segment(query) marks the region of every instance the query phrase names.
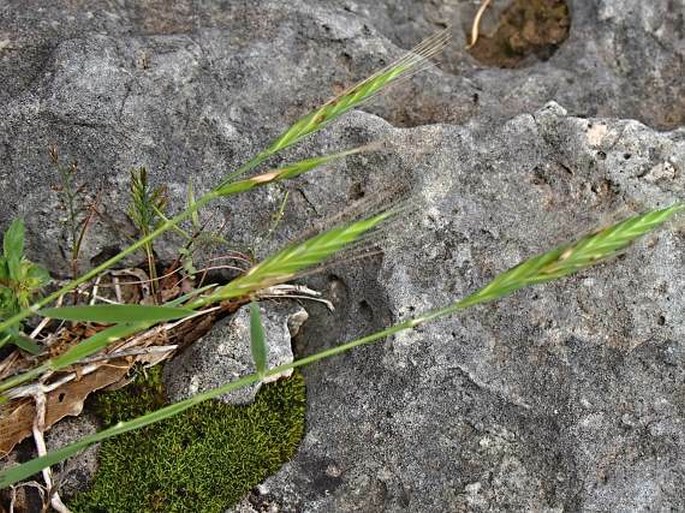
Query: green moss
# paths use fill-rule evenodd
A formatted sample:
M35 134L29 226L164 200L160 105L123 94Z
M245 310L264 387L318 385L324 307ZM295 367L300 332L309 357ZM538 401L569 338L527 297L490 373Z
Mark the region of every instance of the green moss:
M303 435L305 412L305 390L303 377L296 372L293 377L262 387L252 405L238 407L215 401L207 401L175 417L140 430L104 442L100 451L100 468L91 489L76 496L69 506L78 513L177 512L219 513L235 503L247 492L292 457ZM97 407L109 423L133 417L159 405L158 374L153 374L142 381L152 385L144 394L140 385L108 394L98 401Z
M162 379L162 366L158 365L148 370L140 371L133 382L124 388L116 391L96 394L93 407L95 413L106 428L120 421L129 420L156 410L165 404L166 400Z

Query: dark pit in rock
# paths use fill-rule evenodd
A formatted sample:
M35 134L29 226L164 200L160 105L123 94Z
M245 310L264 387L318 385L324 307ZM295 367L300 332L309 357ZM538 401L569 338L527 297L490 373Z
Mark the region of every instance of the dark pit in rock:
M571 20L568 6L564 0L515 0L503 9L497 9L496 4L489 16L495 13L496 19L494 29L488 30L485 24L485 15L476 42L469 50L472 56L480 62L489 66L504 68L514 68L532 64L537 60L546 61L568 37Z

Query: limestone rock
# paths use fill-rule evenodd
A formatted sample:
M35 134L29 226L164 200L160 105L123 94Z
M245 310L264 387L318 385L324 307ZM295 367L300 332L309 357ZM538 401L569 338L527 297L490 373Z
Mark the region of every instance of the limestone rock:
M171 402L179 401L255 372L250 347L250 307L242 307L232 316L217 323L210 332L166 364L164 368L165 388ZM290 319L306 316L306 311L299 307L261 303L262 319L268 349L267 356L268 369L293 361L291 335L288 325ZM251 402L261 386L261 382L252 386L223 395L220 399L233 404L245 404ZM283 374L283 378L292 375L291 371ZM278 379L278 375L270 378L270 380Z
M0 12L0 226L18 214L26 217L32 258L62 273L68 268L69 247L51 186L58 181L46 150L55 143L66 161L79 160L80 176L102 208L83 245L82 266L128 241L134 230L126 217L128 170L145 164L154 182L168 185L172 206L182 207L191 178L197 193L204 192L310 108L393 60L425 36L451 22L456 42L437 67L415 77L270 164L274 165L381 139L382 151L350 159L287 184L219 203L204 213L229 238L229 246L263 255L325 223L360 198L407 196L418 208L387 230L375 258L332 265L307 280L337 305L334 314L314 305L297 352L306 355L464 296L519 260L629 213L667 204L682 197L685 163L685 44L682 0L569 0L570 34L555 50L507 70L484 65L463 51L477 1L251 0L197 4L189 1L47 3L27 0ZM306 368L309 398L308 431L299 454L253 500L283 512L606 511L685 511L684 418L683 236L677 225L634 246L623 258L560 282L522 291L509 298ZM263 238L287 190L291 192L284 217L273 238ZM155 246L162 259L174 256L179 243L172 235Z

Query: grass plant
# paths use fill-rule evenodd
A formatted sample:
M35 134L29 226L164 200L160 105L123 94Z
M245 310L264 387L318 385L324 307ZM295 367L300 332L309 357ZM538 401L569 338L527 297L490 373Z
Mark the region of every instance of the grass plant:
M135 430L172 417L205 401L253 384L261 380L350 350L379 340L473 306L501 298L521 288L542 283L572 274L618 255L636 240L660 226L675 214L685 209L685 205L678 203L666 208L653 210L634 216L602 230L585 236L573 242L536 256L501 274L480 290L461 300L441 308L429 311L367 336L341 344L332 348L262 372L252 374L190 398L164 407L152 413L115 425L47 455L4 471L0 472L0 487L9 485L26 478L45 467L59 462L95 443Z
M148 185L147 171L145 167L131 170L130 184L131 190L131 203L129 209L129 216L143 237L148 236L155 228L159 227L162 221L162 215L166 208L168 200L166 190L163 186L152 188ZM143 246L143 250L146 256L152 291L152 296L156 303L159 299L158 294L158 283L155 258L152 240Z
M295 122L254 158L225 176L218 186L196 200L193 196L185 211L169 219L163 217L138 240L119 254L26 308L13 312L0 322L0 332L14 328L30 315L41 314L53 317L113 323L63 354L50 358L33 368L0 383L4 399L11 400L42 375L61 371L101 350L111 343L134 335L180 315L187 319L206 308L238 298L250 299L262 289L289 281L343 249L361 241L395 214L392 210L334 228L277 252L226 285L211 287L185 295L170 303L154 307L133 305L99 309L84 307L77 311L64 308L45 308L60 297L92 279L133 252L150 247L155 238L189 220L197 220L196 213L210 202L272 183L293 178L348 155L358 149L307 159L250 177L242 177L282 150L295 144L370 98L389 84L412 72L446 43L446 33L441 33L420 46L405 58L363 81ZM252 351L257 372L190 398L115 424L97 433L84 437L72 444L17 466L0 470L0 487L9 486L71 456L92 444L146 428L158 422L170 422L173 417L196 408L200 409L205 401L293 369L324 359L482 303L499 299L523 287L539 284L564 277L616 256L637 239L657 228L685 207L678 203L669 207L647 211L534 257L501 274L484 287L463 299L396 324L383 330L275 368L267 368L264 359L265 349L258 308L252 307Z

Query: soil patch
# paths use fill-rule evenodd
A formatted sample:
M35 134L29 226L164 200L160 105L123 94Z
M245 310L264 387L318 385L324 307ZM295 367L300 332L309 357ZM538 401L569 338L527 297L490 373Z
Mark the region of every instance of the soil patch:
M499 12L494 11L497 20L495 29L489 32L483 23L477 43L469 51L478 61L489 66L504 68L514 68L532 64L536 60L547 60L568 37L571 21L570 12L565 0L515 0Z

